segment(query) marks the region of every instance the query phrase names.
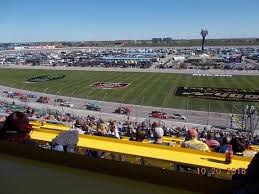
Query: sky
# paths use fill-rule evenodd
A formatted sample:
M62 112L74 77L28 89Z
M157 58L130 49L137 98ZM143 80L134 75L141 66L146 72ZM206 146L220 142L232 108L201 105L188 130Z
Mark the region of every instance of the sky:
M200 32L202 28L208 29L209 33L208 38L248 38L259 37L259 0L0 0L0 42L26 42L49 41L78 41L101 40L133 40L150 39L153 37L171 37L175 39L187 39L200 38Z

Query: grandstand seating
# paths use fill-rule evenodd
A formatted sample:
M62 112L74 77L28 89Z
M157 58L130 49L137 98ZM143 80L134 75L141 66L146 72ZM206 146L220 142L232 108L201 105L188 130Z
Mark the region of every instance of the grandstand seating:
M225 158L223 154L215 153L209 153L198 151L191 150L184 148L180 148L169 146L165 146L127 141L110 138L88 135L79 135L78 147L83 148L102 151L112 153L123 155L130 156L143 159L147 161L152 160L162 161L168 164L168 169L173 168L172 166L177 165L182 165L196 167L200 168L215 169L220 169L221 174L227 173L227 170L230 169L247 168L248 165L251 159L249 158L234 156L231 164L225 164L224 162ZM38 141L51 142L60 132L56 130L46 129L42 129L36 126L31 134L31 138Z

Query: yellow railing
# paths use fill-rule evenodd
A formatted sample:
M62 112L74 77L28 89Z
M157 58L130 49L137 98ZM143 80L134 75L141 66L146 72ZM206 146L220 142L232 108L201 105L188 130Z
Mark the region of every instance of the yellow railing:
M224 154L196 151L184 148L143 143L122 140L104 137L95 136L89 135L79 135L79 139L78 146L82 148L101 151L116 154L127 157L133 157L136 159L142 160L142 164L146 160L147 165L157 166L158 163L165 162L170 170L170 166L179 165L187 166L195 168L198 170L204 169L202 173L208 169L210 169L218 175L223 174L227 174L231 175L233 169L239 169L241 168L246 169L251 159L242 157L234 156L231 164L225 164L224 161L225 159ZM50 142L61 132L56 130L50 130L35 128L31 134L31 138L35 140L40 141Z

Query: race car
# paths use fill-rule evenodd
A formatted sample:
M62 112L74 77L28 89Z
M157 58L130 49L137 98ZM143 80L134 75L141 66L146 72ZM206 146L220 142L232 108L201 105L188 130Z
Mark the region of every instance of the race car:
M37 96L33 94L27 94L27 97L30 98L37 98Z
M171 115L175 118L173 119L186 120L186 117L184 115L180 115L180 114L175 113Z
M14 92L14 94L13 92L14 96L23 96L23 94L19 92Z
M124 114L129 114L133 111L132 107L120 107L116 109L115 112L115 113Z
M50 98L46 96L45 97L41 96L37 99L37 102L41 103L46 104L49 102Z
M75 106L71 103L67 102L63 102L59 104L61 105L59 106L70 107L71 108Z
M28 98L27 96L23 95L22 97L21 95L19 99L23 102L26 102Z
M86 106L87 109L90 110L100 111L101 110L99 106L97 104L91 103L87 103Z
M8 93L7 97L12 98L14 98L14 94L12 93Z
M65 103L67 101L64 99L59 98L54 100L56 101L54 102L58 102Z
M169 116L171 115L166 114L168 113L157 111L151 111L153 112L149 113L149 117L163 119L170 119L173 118Z
M175 114L168 114L164 112L156 111L152 111L149 115L149 117L163 119L173 119L186 120L186 117L182 115L174 113Z

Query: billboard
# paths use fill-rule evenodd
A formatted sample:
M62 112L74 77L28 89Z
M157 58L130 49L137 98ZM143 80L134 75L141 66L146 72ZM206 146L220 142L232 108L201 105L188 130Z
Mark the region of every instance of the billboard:
M259 102L259 91L257 90L236 89L232 88L222 88L202 87L177 87L175 94L175 96L188 97L198 98L211 99L220 100L239 101L250 101Z
M130 85L127 83L120 83L104 82L96 82L90 85L91 86L95 86L96 88L107 89L124 89L128 87Z

